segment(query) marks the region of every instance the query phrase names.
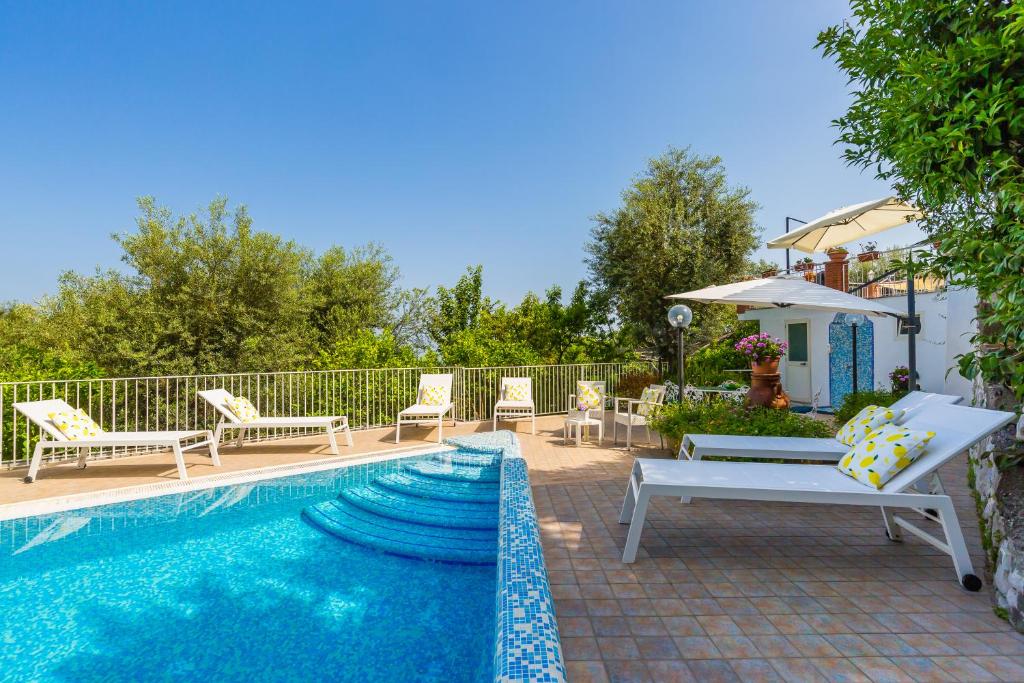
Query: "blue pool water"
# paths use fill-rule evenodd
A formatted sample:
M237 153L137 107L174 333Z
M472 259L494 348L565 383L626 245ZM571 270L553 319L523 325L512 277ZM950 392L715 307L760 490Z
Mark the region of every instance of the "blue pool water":
M337 500L342 492L366 491L381 477L407 472L408 459L390 461L49 515L0 523L0 679L7 681L131 681L154 680L241 681L489 681L494 653L496 567L490 563L431 562L385 553L345 540L310 522L302 511ZM426 472L438 466L427 457L411 463Z

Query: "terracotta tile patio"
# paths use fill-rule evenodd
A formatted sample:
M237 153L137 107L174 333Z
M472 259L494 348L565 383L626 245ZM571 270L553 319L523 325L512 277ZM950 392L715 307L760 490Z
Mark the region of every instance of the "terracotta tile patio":
M993 614L987 589L971 594L959 588L949 559L912 537L898 544L887 541L876 509L696 500L687 506L664 498L652 503L637 562L626 566L620 559L627 527L616 522L632 457L669 457L649 446L632 451L587 443L579 448L562 445L559 418L540 418L535 438L522 422L518 429L528 461L570 680L585 681L1024 681L1024 638ZM159 454L95 463L82 472L69 465L46 467L35 485L21 484L19 471L0 473L0 503L176 479L170 456ZM222 448L224 467L218 470L202 454L187 454L190 476L328 457L322 439L310 438ZM972 500L966 486L964 461L948 464L941 476L955 500L978 570L983 564ZM392 429L355 433L356 448L341 454L360 455L394 448ZM402 446L423 446L436 436L428 429L408 429ZM490 430L490 424L468 423L445 434Z

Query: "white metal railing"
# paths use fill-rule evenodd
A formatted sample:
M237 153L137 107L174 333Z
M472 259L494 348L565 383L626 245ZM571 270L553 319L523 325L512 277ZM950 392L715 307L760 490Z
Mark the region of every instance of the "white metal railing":
M612 394L620 377L638 366L624 363L595 363L589 364L483 367L385 368L148 377L29 381L0 383L0 466L26 466L41 431L13 408L15 402L60 398L83 409L107 431L132 431L212 429L217 421L216 410L196 394L200 390L220 388L248 398L266 415L347 415L353 429L367 429L394 424L398 411L414 403L421 372L450 372L454 374L453 393L456 420L465 421L490 419L502 376L530 376L538 415L566 411L568 395L574 391L577 379L604 380ZM252 430L251 440L300 435L305 430L275 431ZM110 457L135 453L139 450L120 447L98 454ZM54 451L51 460L77 456L77 452Z

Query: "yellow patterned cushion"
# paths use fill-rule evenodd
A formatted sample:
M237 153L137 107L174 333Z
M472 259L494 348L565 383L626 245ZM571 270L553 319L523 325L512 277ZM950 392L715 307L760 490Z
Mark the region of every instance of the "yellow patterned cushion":
M582 382L577 382L576 393L577 402L582 404L588 409L592 409L600 407L601 399L600 394L597 389L590 385Z
M241 422L246 423L253 422L259 419L260 415L254 405L246 397L234 397L228 401L228 407L238 418Z
M838 467L842 472L867 485L880 489L890 480L916 460L924 451L927 443L935 436L935 432L910 429L892 424L885 424L877 430L871 432L854 446L850 450L840 461Z
M885 424L894 422L897 417L896 411L875 405L869 405L861 410L842 427L836 435L836 439L846 446L854 446L870 432Z
M525 381L520 380L511 382L506 384L505 395L506 400L513 401L526 401L530 400L530 393L529 384Z
M658 391L650 388L645 388L642 392L640 398L641 403L637 405L636 411L638 415L645 416L649 415L652 409L651 403L656 402L658 395Z
M104 433L103 429L86 413L81 408L65 411L57 411L48 414L48 418L67 439L72 441L91 438Z
M441 385L426 385L421 388L418 402L422 405L433 406L440 406L444 405L445 399L445 387Z

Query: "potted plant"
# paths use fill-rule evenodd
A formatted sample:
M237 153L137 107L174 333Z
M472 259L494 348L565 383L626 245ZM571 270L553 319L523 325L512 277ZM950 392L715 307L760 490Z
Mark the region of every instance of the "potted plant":
M846 260L848 253L848 250L842 247L834 247L827 250L828 257L834 262L841 262Z
M877 248L877 243L873 241L868 241L860 245L861 251L857 257L859 262L871 262L879 259L881 255Z
M909 390L909 368L905 366L898 366L888 373L893 393L901 393Z
M787 343L765 332L742 338L734 346L735 350L742 354L750 361L752 370L754 375L769 374L774 374L778 372L779 361L786 354Z
M798 272L802 272L806 271L813 270L815 264L811 257L805 257L798 260L794 265L794 269Z
M778 269L773 267L765 270L761 274L761 278L768 278L776 276L778 273Z

